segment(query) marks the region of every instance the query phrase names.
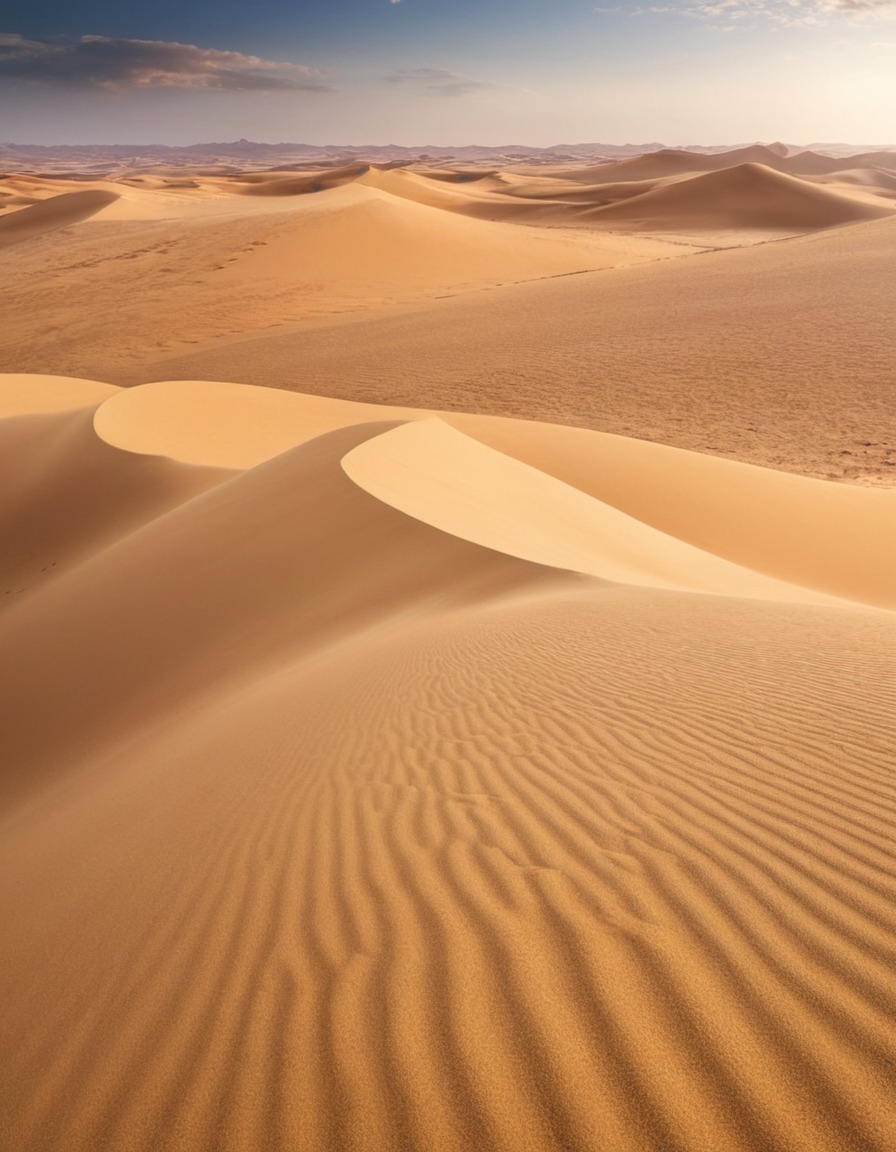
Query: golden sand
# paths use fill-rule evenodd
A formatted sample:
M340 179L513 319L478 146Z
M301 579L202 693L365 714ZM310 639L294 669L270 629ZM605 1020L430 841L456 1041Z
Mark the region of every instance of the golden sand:
M885 183L757 168L748 153L729 168L673 152L659 157L581 172L337 172L95 182L86 190L27 176L4 181L10 307L0 388L0 709L4 768L0 777L0 1147L18 1152L287 1152L560 1152L888 1152L893 1146L896 756L896 492L890 474L888 242L896 226ZM797 201L806 211L788 239L762 243L774 215L736 223L738 248L724 249L717 212L719 184L740 194L751 180L783 220ZM859 426L874 444L846 484L818 478ZM168 371L192 329L207 371ZM628 186L608 208L595 202L614 171ZM844 362L818 370L847 328ZM658 205L654 231L642 230L639 202ZM322 384L340 372L339 399L313 394ZM293 328L264 335L283 307ZM514 203L544 217L514 224Z

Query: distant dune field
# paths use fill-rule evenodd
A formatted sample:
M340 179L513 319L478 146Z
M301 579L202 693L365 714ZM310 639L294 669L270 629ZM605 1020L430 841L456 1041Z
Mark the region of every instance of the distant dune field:
M17 1152L889 1152L895 1146L896 984L896 443L892 333L894 202L888 156L835 158L759 146L723 157L674 151L586 166L346 166L256 173L125 171L98 180L16 174L0 181L0 243L6 292L0 346L0 838L0 1149Z
M759 145L718 155L669 150L594 165L373 165L357 160L337 166L238 173L207 168L122 172L106 178L12 174L0 181L0 244L13 275L6 277L0 368L94 377L125 385L178 377L227 379L345 398L532 418L618 433L830 479L887 484L896 470L890 302L896 286L890 252L896 227L896 157L886 152L840 158Z

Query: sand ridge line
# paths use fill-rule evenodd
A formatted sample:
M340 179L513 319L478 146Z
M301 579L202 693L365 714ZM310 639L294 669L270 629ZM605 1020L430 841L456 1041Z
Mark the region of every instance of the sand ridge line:
M453 535L530 561L628 584L728 595L826 603L838 602L746 571L643 524L524 463L490 449L439 420L413 421L362 443L342 458L341 467L354 482L387 504Z
M220 467L248 467L330 429L375 419L417 420L435 415L464 434L576 488L663 533L746 568L824 593L891 609L896 575L891 541L896 493L827 483L628 438L534 422L329 399L243 385L203 381L161 381L120 392L98 408L93 422L100 437L125 450L167 455L196 464Z

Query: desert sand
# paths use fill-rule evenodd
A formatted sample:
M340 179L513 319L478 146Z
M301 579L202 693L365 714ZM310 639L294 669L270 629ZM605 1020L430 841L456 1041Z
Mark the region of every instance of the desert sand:
M6 316L0 379L0 707L4 751L0 790L0 1147L21 1152L287 1151L885 1152L894 1146L896 942L896 498L891 300L896 177L884 163L760 150L720 157L674 152L575 168L331 168L309 173L129 173L76 180L16 173L0 183Z
M4 270L4 317L0 369L93 378L124 385L179 378L229 380L347 399L561 422L827 479L884 484L896 466L893 448L892 301L896 283L890 252L896 236L896 154L881 153L841 158L758 146L713 156L672 151L592 165L391 167L354 163L317 170L235 173L210 169L55 176L14 173L0 181L0 264Z

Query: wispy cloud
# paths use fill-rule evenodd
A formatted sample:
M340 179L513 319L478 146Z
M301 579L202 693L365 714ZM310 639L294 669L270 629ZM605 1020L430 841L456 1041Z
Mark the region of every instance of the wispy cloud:
M896 19L896 0L832 0L830 7L834 10L849 13L863 13L876 15L881 18L891 20Z
M747 23L769 23L781 26L799 26L826 25L845 18L854 24L896 20L896 0L695 0L662 0L662 2L625 9L599 6L594 8L594 12L606 14L626 9L632 17L656 14L676 15L723 24L728 27L743 26Z
M386 77L388 82L398 84L413 84L433 94L445 96L462 96L479 92L499 89L502 86L489 82L470 78L445 69L426 67L399 70Z
M270 90L327 92L336 90L324 82L320 73L305 66L269 60L232 51L224 51L175 42L139 40L87 35L72 43L54 43L24 39L21 35L0 33L0 79L7 78L118 90L130 88L162 88L233 91L255 91Z

